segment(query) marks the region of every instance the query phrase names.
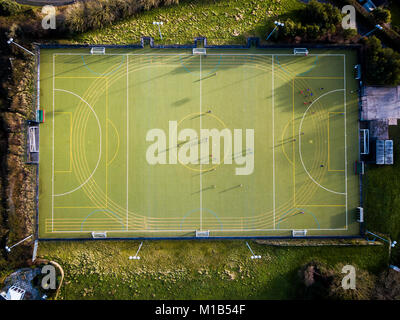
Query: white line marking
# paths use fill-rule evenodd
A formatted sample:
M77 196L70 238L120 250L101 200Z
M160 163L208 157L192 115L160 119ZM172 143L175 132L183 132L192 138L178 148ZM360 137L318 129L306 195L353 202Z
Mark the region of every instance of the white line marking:
M129 230L131 231L123 230L106 230L102 232L111 233L125 233L129 232L130 233L157 232L171 232L184 233L193 232L193 229L178 230L170 229L162 230L156 229L152 230L151 228L146 230ZM245 230L239 229L229 229L223 230L219 229L213 230L208 230L213 233L220 232L245 232L268 231L273 231L277 232L284 231L292 231L293 228L289 229L243 229ZM343 228L331 229L327 229L309 228L308 231L344 231L348 229ZM81 233L86 234L91 232L89 231L55 231L51 233Z
M301 145L301 132L304 118L308 111L313 105L316 102L323 97L329 94L340 91L345 91L345 89L336 89L321 95L317 99L313 101L303 114L303 116L300 123L299 130L299 152L300 158L303 168L311 180L317 185L323 189L329 192L336 194L347 195L347 190L345 190L346 192L344 193L335 191L327 188L323 186L316 181L314 179L308 171L305 166L302 158Z
M74 189L64 193L58 194L54 194L54 196L62 196L70 194L76 191L84 186L92 177L96 171L99 165L101 159L102 153L102 132L100 122L96 113L92 107L93 106L90 106L88 102L78 95L73 92L67 90L61 89L55 89L53 90L53 94L54 96L54 91L59 91L68 93L73 95L80 99L83 102L90 108L96 119L98 125L99 131L99 154L98 159L96 165L94 169L88 178L80 185ZM53 123L54 121L54 115L53 117ZM53 154L54 152L54 146L53 148ZM54 113L54 108L53 111ZM53 128L54 130L54 125Z
M347 159L347 109L347 101L346 92L347 94L346 85L346 56L344 56L344 113L345 137L345 183L346 203L346 231L348 228L348 206L347 177L347 164L348 166Z
M202 63L201 54L200 57L200 73L199 71L200 76L199 80L200 80L199 84L200 98L199 104L200 112L200 131L201 133L202 123L202 115L201 117L202 111L202 67ZM202 229L202 161L200 161L200 232Z
M273 146L275 145L274 132L274 55L272 55L272 134ZM275 147L273 147L273 228L275 229L276 218L275 207L276 206L275 201L275 196L276 198L275 191L275 151L274 153Z
M128 231L128 227L129 199L129 65L128 56L126 56L126 64L127 62L126 69L127 67L126 79L127 93L126 91L127 99L126 103L127 107L126 109L127 115L127 148L126 161L127 165L126 184L126 227Z
M276 54L256 53L207 53L207 55L226 56L289 56L293 57L298 55L290 54ZM147 53L127 54L109 54L105 53L107 54L102 54L102 56L156 56L192 56L192 53L172 53L168 54L164 53L154 54ZM70 55L85 56L93 56L89 53L61 53L63 52L54 54L55 55L66 55L66 56ZM308 54L308 56L346 56L343 54ZM300 58L305 56L297 56ZM259 49L262 50L264 49Z
M54 166L55 158L55 150L54 146L55 134L55 96L54 92L55 88L55 55L53 54L53 103L53 130L52 128L53 136L53 140L52 167L52 233L54 230L54 174L55 164Z

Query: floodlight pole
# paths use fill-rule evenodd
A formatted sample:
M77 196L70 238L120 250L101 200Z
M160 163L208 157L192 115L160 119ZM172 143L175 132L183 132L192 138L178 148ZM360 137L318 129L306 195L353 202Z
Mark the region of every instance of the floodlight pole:
M9 44L13 44L25 51L34 56L35 56L35 54L29 50L18 44L19 43L14 42L13 38L11 38L6 42Z
M132 260L132 259L135 260L140 260L140 256L139 258L138 254L143 244L143 242L141 242L137 251L135 255L136 256L129 256L129 259Z
M362 36L365 37L367 37L371 34L377 30L383 30L383 27L382 27L378 24L374 26L376 27Z
M283 28L284 25L285 24L278 21L274 21L275 27L270 33L267 37L266 40L267 42L271 36L279 26L282 26Z
M253 251L249 245L247 241L246 244L252 254L251 259L259 259L262 257L259 255L255 255Z
M33 234L21 240L15 244L10 247L6 246L5 247L5 248L7 252L11 252L11 249L16 246L27 240L32 237L33 237Z
M366 229L366 234L369 234L377 238L381 239L381 240L386 242L389 243L390 247L392 247L392 248L396 246L397 242L398 241L395 241L391 242L391 241L381 237L367 230Z
M153 21L153 25L157 25L158 27L160 38L162 41L163 37L162 39L161 27L159 26L163 25L163 22L162 21L160 22Z

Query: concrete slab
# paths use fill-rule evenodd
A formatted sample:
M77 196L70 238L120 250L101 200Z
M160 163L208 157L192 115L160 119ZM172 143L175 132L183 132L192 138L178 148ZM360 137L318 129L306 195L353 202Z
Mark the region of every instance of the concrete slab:
M363 107L362 116L362 120L372 120L395 119L400 119L400 86L396 87L366 87L364 96L362 97ZM394 120L391 121L394 123Z

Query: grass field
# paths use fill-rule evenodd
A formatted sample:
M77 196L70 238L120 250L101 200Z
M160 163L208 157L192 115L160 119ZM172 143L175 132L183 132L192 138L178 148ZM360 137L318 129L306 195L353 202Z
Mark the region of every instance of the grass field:
M255 49L241 50L208 49L208 56L193 56L189 50L121 49L107 49L107 55L90 55L88 49L70 49L41 49L41 104L45 111L46 121L40 129L40 171L39 230L41 238L88 238L91 231L107 231L109 237L158 237L195 236L195 230L210 230L210 236L291 236L291 229L308 229L308 235L358 235L355 213L359 196L358 180L352 168L358 156L357 96L349 93L357 87L351 73L357 56L351 50L312 50L308 57L293 56L291 50L284 51ZM184 163L180 161L205 141L192 135L202 129L254 130L254 145L249 144L243 135L241 148L228 153L222 146L214 148L214 138L208 148L210 158ZM149 130L158 129L168 134L170 121L175 121L182 138L157 153L169 161L175 152L183 156L176 164L149 164L145 154L153 143L145 140ZM237 175L235 170L254 160L254 167L250 174ZM219 151L224 163L213 163Z

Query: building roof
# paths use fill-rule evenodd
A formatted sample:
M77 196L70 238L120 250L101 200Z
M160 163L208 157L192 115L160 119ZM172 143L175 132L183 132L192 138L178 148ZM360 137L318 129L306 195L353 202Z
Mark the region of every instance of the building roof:
M396 87L366 87L362 99L362 120L381 120L400 119L400 86Z
M25 294L25 290L22 289L16 286L11 286L7 292L6 297L7 300L22 300Z

